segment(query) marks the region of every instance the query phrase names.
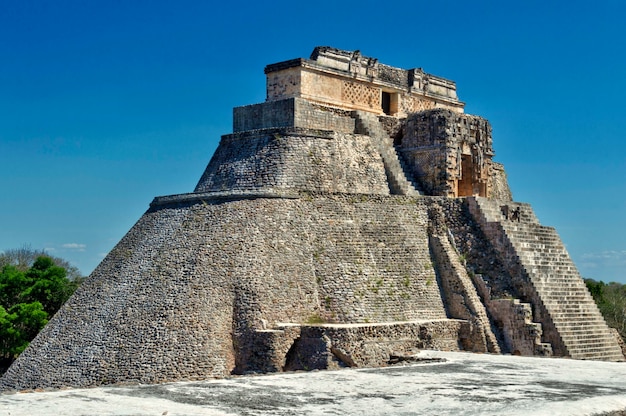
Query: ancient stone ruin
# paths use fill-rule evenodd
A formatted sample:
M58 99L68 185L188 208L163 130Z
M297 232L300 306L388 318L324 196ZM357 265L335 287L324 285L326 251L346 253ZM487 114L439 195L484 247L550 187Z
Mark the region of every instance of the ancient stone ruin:
M146 212L0 380L2 389L95 385L120 382L150 383L261 372L388 365L423 348L618 361L624 358L614 336L605 323L554 228L541 225L527 203L513 202L503 166L493 161L492 132L488 120L463 113L464 105L457 97L455 83L417 69L401 70L355 52L318 46L309 59L295 59L267 66L267 102L234 109L233 133L224 136L193 193L156 197Z

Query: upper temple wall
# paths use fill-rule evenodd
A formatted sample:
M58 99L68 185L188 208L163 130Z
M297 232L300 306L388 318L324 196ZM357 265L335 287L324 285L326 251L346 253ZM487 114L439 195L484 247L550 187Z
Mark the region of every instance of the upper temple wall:
M402 117L414 112L437 108L443 108L462 113L465 104L458 100L455 82L428 74L419 68L407 70L380 64L377 59L362 56L359 51L345 51L327 47L316 47L309 59L296 59L269 65L265 68L267 79L267 101L274 101L297 97L327 105L349 110L360 110Z

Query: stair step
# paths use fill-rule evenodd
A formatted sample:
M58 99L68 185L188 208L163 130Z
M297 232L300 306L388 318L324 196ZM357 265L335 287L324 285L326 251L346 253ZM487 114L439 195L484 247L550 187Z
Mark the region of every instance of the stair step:
M406 171L396 150L393 146L392 142L386 134L385 130L381 126L378 117L371 114L359 111L355 111L353 114L358 123L359 128L375 140L378 150L382 157L388 177L391 192L405 195L416 196L420 195L420 193L410 180L408 180Z
M529 205L520 205L522 214L520 222L507 221L502 213L501 207L504 203L483 198L471 198L470 210L476 217L486 235L497 242L496 246L503 256L510 259L515 259L521 268L523 279L528 279L539 297L534 300L540 304L536 305L550 320L572 357L615 360L623 360L621 352L560 238L554 228L540 225ZM508 201L509 210L515 209L519 205Z

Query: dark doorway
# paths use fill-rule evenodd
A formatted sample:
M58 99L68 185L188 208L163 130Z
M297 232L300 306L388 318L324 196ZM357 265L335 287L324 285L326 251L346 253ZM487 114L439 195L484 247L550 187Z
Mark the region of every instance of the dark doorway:
M393 142L394 146L401 146L402 144L403 134L401 129L394 137L393 140L394 140Z
M382 94L382 108L383 112L387 115L391 115L391 94L383 91Z
M472 155L462 155L461 164L461 178L458 182L458 196L472 196L474 193L473 179L474 175L474 168L472 159Z

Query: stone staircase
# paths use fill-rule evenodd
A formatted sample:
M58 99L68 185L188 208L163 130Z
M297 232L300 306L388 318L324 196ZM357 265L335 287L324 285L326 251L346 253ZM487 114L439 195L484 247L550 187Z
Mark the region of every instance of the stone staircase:
M544 338L552 344L555 355L568 356L577 359L589 359L615 361L623 361L624 357L616 340L610 331L565 248L554 228L541 225L528 204L490 200L478 197L467 197L470 211L510 269L522 296L533 305L535 320L541 322L544 330ZM513 221L504 217L502 206L507 204L510 212L520 207L520 221Z
M438 235L432 234L430 238L431 250L437 262L442 295L446 297L448 316L452 318L466 320L475 326L479 342L474 341L475 345L469 348L474 351L497 353L501 353L497 338L492 330L488 314L469 275L459 259L459 254L452 246L446 235Z
M552 347L550 343L544 343L542 340L543 329L540 323L534 322L533 318L532 307L529 303L523 303L518 299L498 299L488 301L489 309L498 326L501 327L505 345L510 353L528 356L552 356Z
M370 136L373 140L383 159L391 193L400 195L417 196L422 194L419 189L416 183L408 179L412 176L408 174L409 171L404 164L403 159L398 155L391 139L384 130L375 114L357 110L352 113L356 121L356 133Z

